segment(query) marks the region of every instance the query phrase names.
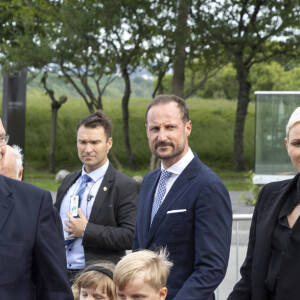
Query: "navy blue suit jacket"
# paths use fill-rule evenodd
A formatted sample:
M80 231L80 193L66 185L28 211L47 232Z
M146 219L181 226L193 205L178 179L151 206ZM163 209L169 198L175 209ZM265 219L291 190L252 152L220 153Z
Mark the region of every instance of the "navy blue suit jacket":
M65 250L61 224L57 210L53 206L52 199L50 193L46 191L29 184L8 178L0 175L0 292L0 299L45 300L51 300L55 299L64 300L69 300L73 299L66 268Z
M231 238L232 212L230 198L227 190L217 175L201 162L196 155L176 180L164 200L154 219L150 229L150 218L155 191L160 175L160 169L152 171L145 177L140 191L137 222L133 246L133 250L142 249L154 250L160 247L167 247L170 255L170 259L174 264L167 282L168 294L167 299L186 300L214 299L214 291L225 276L229 257Z

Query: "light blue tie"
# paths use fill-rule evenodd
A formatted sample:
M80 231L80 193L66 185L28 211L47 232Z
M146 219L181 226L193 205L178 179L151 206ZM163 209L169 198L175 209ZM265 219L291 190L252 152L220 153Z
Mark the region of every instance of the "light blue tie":
M170 172L165 170L161 170L160 180L159 178L157 193L153 203L152 209L150 227L151 225L153 220L158 210L162 203L162 201L166 192L166 182L170 177L173 174Z
M84 174L81 178L81 183L75 195L79 196L79 202L78 207L80 207L82 200L83 195L87 185L87 183L91 181L93 179L86 174ZM69 250L71 247L76 238L65 239L65 244ZM79 217L74 217L77 218Z
M82 197L86 188L88 182L89 182L93 179L86 174L84 174L81 179L81 183L75 195L78 195L79 197L79 208L80 206L82 201Z

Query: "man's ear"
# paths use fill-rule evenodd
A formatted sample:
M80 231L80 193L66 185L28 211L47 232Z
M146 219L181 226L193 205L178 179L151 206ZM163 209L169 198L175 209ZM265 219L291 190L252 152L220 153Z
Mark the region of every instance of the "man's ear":
M1 147L0 148L0 170L3 168L6 155L6 145L5 145Z
M23 173L23 169L24 171L23 166L20 170L18 175L17 178L19 181L22 181Z
M107 143L107 154L111 148L113 144L113 140L111 136L107 141L106 145Z

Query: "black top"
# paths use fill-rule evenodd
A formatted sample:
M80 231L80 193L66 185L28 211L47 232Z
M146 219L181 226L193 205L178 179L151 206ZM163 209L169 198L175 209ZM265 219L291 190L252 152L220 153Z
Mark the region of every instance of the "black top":
M299 217L292 228L290 228L287 217L294 209L297 206L300 199L300 179L298 179L297 185L294 185L286 199L279 214L276 225L273 230L271 250L271 255L267 277L265 282L267 288L270 292L270 298L275 300L275 295L282 293L283 286L293 290L295 288L290 283L290 276L281 276L283 271L283 267L287 270L295 270L295 262L293 259L292 255L300 246L300 244L295 243L295 235L300 236L300 226ZM286 295L287 299L293 300ZM300 270L299 267L297 274L299 274Z

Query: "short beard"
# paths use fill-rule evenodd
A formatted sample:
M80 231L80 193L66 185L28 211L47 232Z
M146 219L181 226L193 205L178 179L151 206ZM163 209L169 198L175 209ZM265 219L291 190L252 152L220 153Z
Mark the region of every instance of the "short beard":
M184 152L185 146L185 142L182 148L177 149L176 153L175 151L175 147L173 143L169 142L159 142L154 145L154 149L153 154L158 158L162 160L170 159L180 155ZM173 152L172 152L168 154L161 154L156 151L159 146L170 146L173 148Z

